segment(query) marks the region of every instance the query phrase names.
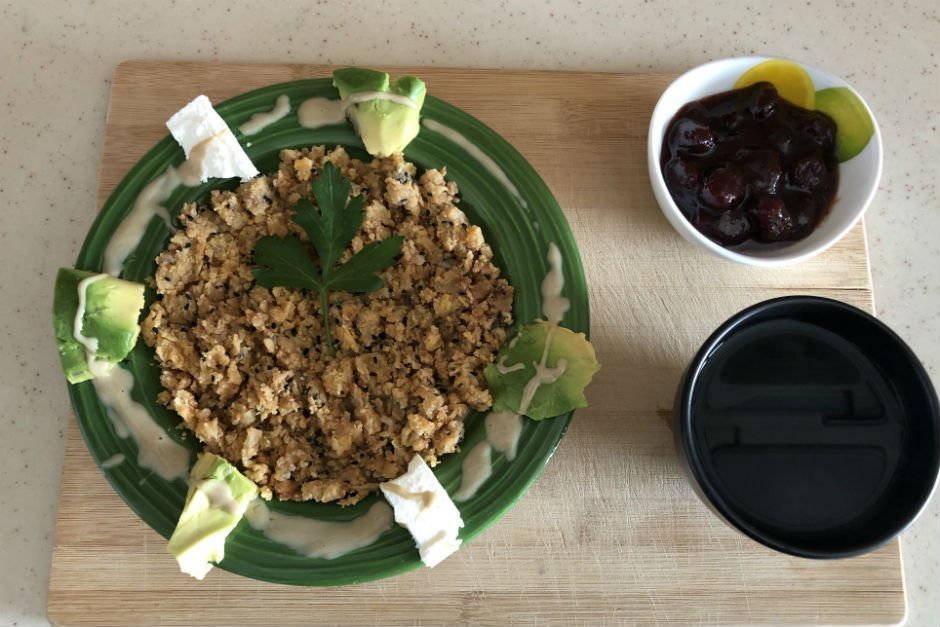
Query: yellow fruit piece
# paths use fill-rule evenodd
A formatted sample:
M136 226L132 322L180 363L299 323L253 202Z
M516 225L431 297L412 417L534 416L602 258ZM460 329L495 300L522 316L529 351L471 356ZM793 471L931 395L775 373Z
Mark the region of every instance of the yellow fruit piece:
M815 88L809 74L799 65L790 61L778 60L768 60L754 66L745 72L734 85L735 89L746 87L759 82L770 82L777 90L779 95L790 102L806 109L814 110L815 100Z

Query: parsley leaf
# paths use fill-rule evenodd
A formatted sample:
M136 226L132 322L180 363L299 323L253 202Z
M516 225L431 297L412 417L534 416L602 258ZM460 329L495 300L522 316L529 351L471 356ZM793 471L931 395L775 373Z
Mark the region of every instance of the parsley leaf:
M301 241L294 234L285 237L269 236L260 238L255 245L254 263L259 266L251 270L256 282L265 287L288 287L306 289L319 292L324 325L326 346L330 355L335 355L330 326L328 292L333 290L362 293L378 290L384 285L377 273L391 265L400 251L403 238L398 236L366 245L343 264L336 267L337 262L359 230L364 218L364 197L360 195L350 198L351 185L334 165L328 162L321 168L319 178L311 183L311 188L319 210L308 200L298 201L293 219L307 234L319 257L319 269L307 253Z
M257 284L269 287L279 286L308 289L318 291L322 289L321 275L320 271L311 259L298 238L291 235L283 238L274 236L260 238L255 245L255 263L264 266L251 270Z

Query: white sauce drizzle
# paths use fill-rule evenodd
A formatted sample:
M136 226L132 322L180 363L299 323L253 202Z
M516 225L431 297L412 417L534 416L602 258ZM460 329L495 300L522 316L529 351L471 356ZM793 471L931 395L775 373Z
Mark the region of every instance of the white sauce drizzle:
M513 461L517 452L517 448L523 425L522 417L515 412L508 410L489 413L485 419L486 439L492 448L504 454L507 461Z
M417 501L420 505L420 512L429 509L434 503L438 493L431 491L427 491L413 492L408 490L393 482L386 482L381 485L383 490L394 494L404 499Z
M108 373L96 374L92 381L98 396L104 405L117 434L121 438L132 437L139 449L137 462L140 467L150 469L164 479L169 480L186 477L188 473L190 454L189 450L176 442L165 433L164 429L153 420L146 408L132 399L130 393L134 381L131 373L120 367L114 367Z
M532 364L536 371L523 389L518 414L525 415L539 387L556 381L563 375L567 367L567 360L560 357L554 367L547 367L547 360L554 334L564 315L570 307L570 301L561 295L564 284L564 279L561 254L555 243L549 243L547 258L550 268L541 285L543 314L550 326L546 336L542 355L539 362ZM501 360L497 365L497 369L505 374L504 369L517 368L521 363L508 366Z
M298 124L305 128L315 129L324 126L345 123L347 109L356 104L376 99L382 99L390 101L417 109L417 102L405 96L384 92L359 92L349 95L346 99L334 100L318 97L307 99L297 108Z
M507 366L505 362L507 355L504 354L496 363L495 366L498 372L503 375L511 373L525 368L525 363L520 362L511 366ZM514 340L518 338L514 338L513 342Z
M310 98L299 105L297 113L298 122L302 127L314 129L324 126L338 124L345 122L346 101L341 100L332 100L324 98Z
M564 374L567 364L565 359L559 359L554 367L548 367L546 362L555 331L570 306L570 301L561 295L564 285L564 277L560 251L554 243L550 243L547 254L550 269L541 285L543 314L550 325L540 362L533 364L535 372L524 388L518 413L508 410L489 413L485 419L486 441L480 443L471 450L463 460L461 486L453 498L459 502L471 498L491 475L492 467L490 462L492 449L503 453L507 461L514 461L523 426L522 414L527 411L539 386L552 383ZM497 370L503 375L525 368L525 364L521 362L510 366L505 363L505 354L496 363ZM509 342L508 348L514 347L519 339L518 335Z
M104 270L107 274L118 276L127 257L137 246L146 228L154 216L160 216L169 227L171 223L168 212L162 205L181 181L176 169L170 166L167 170L145 186L135 200L132 210L122 221L110 239L104 254Z
M245 516L252 527L263 532L265 536L274 541L289 547L299 554L313 558L334 559L352 551L369 545L374 542L388 529L392 526L393 514L391 507L383 501L375 503L366 514L350 521L324 521L285 515L270 511L262 501L256 499L249 506Z
M211 508L220 510L238 518L243 514L242 510L243 506L234 498L230 485L224 481L217 479L206 479L196 482L196 489L204 494L207 498Z
M208 178L203 175L204 169L204 161L213 142L221 139L230 130L226 128L211 136L204 139L191 148L187 159L177 169L177 173L179 178L179 182L188 187L195 187Z
M191 452L167 435L161 426L154 422L146 408L132 399L130 393L133 386L133 377L128 371L94 358L94 353L97 349L97 339L84 337L81 332L88 286L106 275L119 275L128 255L136 248L153 216L160 216L167 225L171 225L169 214L163 204L178 185L194 186L199 184L203 168L202 162L210 145L221 134L217 134L194 146L188 159L178 169L171 166L143 188L135 200L132 210L121 222L109 242L104 254L104 273L81 281L79 285L79 307L74 324L74 337L85 347L89 368L94 376L93 385L119 437L123 438L132 437L138 447L138 466L151 470L164 479L169 480L187 477Z
M101 470L107 470L117 466L121 464L126 460L125 456L121 453L116 453L101 463Z
M558 359L555 367L548 367L546 362L556 327L551 327L547 333L543 353L539 362L534 364L535 372L524 388L519 407L518 413L523 415L527 412L536 392L540 386L553 383L563 375L567 366L567 360L563 358Z
M481 441L465 457L462 464L461 484L457 493L453 496L453 500L458 502L467 500L473 497L482 485L492 475L491 458L492 446L486 441Z
M239 131L245 135L253 135L261 131L270 125L285 117L290 111L290 99L285 93L277 97L276 103L273 109L267 112L261 112L253 114L250 119L238 127Z
M528 206L516 187L491 157L457 131L432 119L424 118L421 122L426 128L443 136L460 147L473 157L488 172L501 183L520 204L526 210Z
M89 286L109 275L102 273L85 278L80 281L77 288L78 294L78 306L73 323L73 338L84 347L89 370L93 368L93 363L95 360L95 354L98 348L98 339L94 337L86 336L82 332L87 303L87 293Z
M201 183L204 167L203 163L213 142L222 137L229 129L224 130L201 141L190 150L188 159L177 168L170 166L160 175L145 186L135 200L132 210L122 221L112 236L105 250L104 257L104 272L114 276L119 276L126 259L138 245L154 215L161 217L167 226L172 228L172 223L168 212L163 204L180 184L189 187L195 187Z
M570 301L561 295L564 285L564 277L560 249L553 243L549 243L547 258L551 269L541 284L541 290L543 303L542 307L545 318L551 325L559 325L564 315L570 307Z

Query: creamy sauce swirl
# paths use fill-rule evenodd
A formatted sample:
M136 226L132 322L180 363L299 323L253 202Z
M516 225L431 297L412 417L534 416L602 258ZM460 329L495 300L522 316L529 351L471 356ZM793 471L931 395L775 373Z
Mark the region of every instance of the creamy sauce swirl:
M424 118L421 123L430 130L443 136L469 154L489 173L501 183L520 204L524 208L528 208L527 203L518 190L505 173L491 157L485 153L481 149L459 132L433 119Z
M458 492L454 494L453 499L459 502L472 498L483 484L492 474L491 459L492 446L486 441L481 441L465 456L462 465L461 485Z
M130 394L134 381L130 372L116 365L104 374L96 375L92 382L98 396L105 408L118 436L122 438L132 437L139 449L137 462L140 467L149 469L164 479L169 480L186 477L189 469L190 451L170 437L159 424L155 422L145 407L132 399Z
M251 526L260 531L271 540L287 546L296 552L311 558L334 559L360 548L370 545L392 526L393 514L391 507L383 501L376 502L366 514L350 521L325 521L310 519L298 516L290 516L271 511L261 500L256 499L249 506L245 516Z
M564 285L564 278L561 254L559 248L553 243L549 243L547 257L550 267L549 272L544 279L541 285L543 303L542 307L544 316L550 324L559 325L570 306L570 301L561 295Z
M176 169L170 165L167 170L145 186L135 200L132 210L121 222L110 239L104 254L104 272L113 276L119 276L126 259L136 247L153 217L158 216L170 227L171 221L168 212L162 205L181 181Z
M540 386L554 383L563 375L567 367L567 359L559 358L554 367L548 367L547 361L550 348L557 326L552 326L547 333L544 348L539 362L534 364L535 372L524 388L518 411L520 415L525 415L534 399L535 394Z
M125 456L121 453L117 453L102 462L100 466L102 470L107 470L117 466L121 464L126 460Z
M153 217L159 216L169 228L173 227L168 211L163 205L178 186L195 187L203 181L204 162L215 141L222 141L222 137L230 132L227 128L203 140L192 147L186 160L177 168L171 166L144 187L135 200L132 210L121 222L110 239L104 253L104 272L115 277L119 276L127 258L138 245Z
M87 292L89 287L94 283L102 279L106 278L108 274L102 273L85 278L80 281L77 287L78 295L78 307L73 322L73 338L84 347L89 370L93 368L93 363L95 360L95 354L98 348L98 339L95 337L85 336L83 333L83 326L87 303Z
M540 361L532 364L536 371L524 387L518 412L507 410L489 413L485 418L486 441L478 444L463 459L461 485L454 498L459 501L471 498L492 473L491 456L492 450L500 451L508 462L516 458L518 444L524 423L522 417L528 409L539 387L554 382L563 375L567 367L567 361L561 357L553 368L547 365L548 355L556 329L570 306L570 301L561 295L564 285L562 258L559 249L554 243L549 243L547 255L549 270L541 285L543 315L551 326L548 331ZM495 364L497 371L506 374L526 368L523 362L507 366L504 354ZM513 348L519 339L518 335L509 342L509 348Z
M298 107L297 116L301 127L313 129L329 125L339 124L345 122L346 102L342 100L332 100L318 97L306 100Z
M489 413L485 419L485 426L487 442L496 450L504 454L507 461L513 461L517 453L518 443L523 426L523 419L519 414L508 410Z
M546 336L542 355L539 362L533 364L535 372L524 388L517 413L524 415L528 410L539 387L553 383L563 375L567 367L567 359L559 358L554 367L548 367L547 361L555 331L570 306L570 301L561 295L564 285L564 279L561 254L555 243L549 243L547 258L550 268L541 285L543 315L547 321L551 325Z
M196 488L206 496L212 509L217 509L239 518L243 513L243 505L238 502L234 497L230 485L223 480L215 479L204 479L196 482Z
M525 368L525 364L521 362L515 364L511 366L507 366L505 362L507 355L502 355L495 365L496 368L499 373L505 375ZM518 338L514 338L514 341Z
M414 500L419 502L422 510L430 508L433 504L436 497L436 493L432 491L411 492L392 482L387 482L382 484L384 490L393 493L402 498L410 500Z
M239 131L245 135L253 135L261 131L270 125L285 117L290 111L290 99L285 93L277 97L276 103L273 109L267 112L261 112L253 114L250 119L238 127Z
M223 136L230 132L227 128L219 132L202 140L191 148L188 158L177 169L177 173L180 183L188 187L194 187L209 178L204 174L204 163L210 149L216 141L220 141Z
M334 100L320 97L316 97L305 100L298 108L298 122L303 128L315 129L323 126L339 124L345 122L347 109L354 105L376 99L388 100L406 106L417 109L417 103L409 97L387 92L357 92L348 96L344 99Z

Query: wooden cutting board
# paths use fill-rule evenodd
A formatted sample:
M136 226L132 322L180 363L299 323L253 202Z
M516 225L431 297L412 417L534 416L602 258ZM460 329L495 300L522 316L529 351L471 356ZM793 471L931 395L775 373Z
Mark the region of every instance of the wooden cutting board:
M864 230L861 224L828 253L791 269L750 269L709 256L679 238L661 214L648 187L645 134L652 108L671 76L473 70L411 69L426 79L432 93L470 112L507 138L538 170L559 201L578 240L591 293L592 340L603 368L589 389L590 409L580 410L545 473L520 503L492 528L433 570L421 570L376 583L329 589L306 589L262 583L215 570L201 583L179 573L161 537L144 525L110 488L85 449L73 419L69 430L48 597L48 616L59 625L390 625L487 624L541 625L658 624L891 624L904 620L905 602L898 542L866 556L842 561L811 561L773 553L725 526L699 502L680 473L667 420L680 373L713 328L742 308L766 298L799 293L833 297L871 310L872 294ZM114 76L100 179L99 206L132 164L166 132L163 121L197 94L205 93L216 102L262 85L329 74L324 66L133 62L120 65Z

